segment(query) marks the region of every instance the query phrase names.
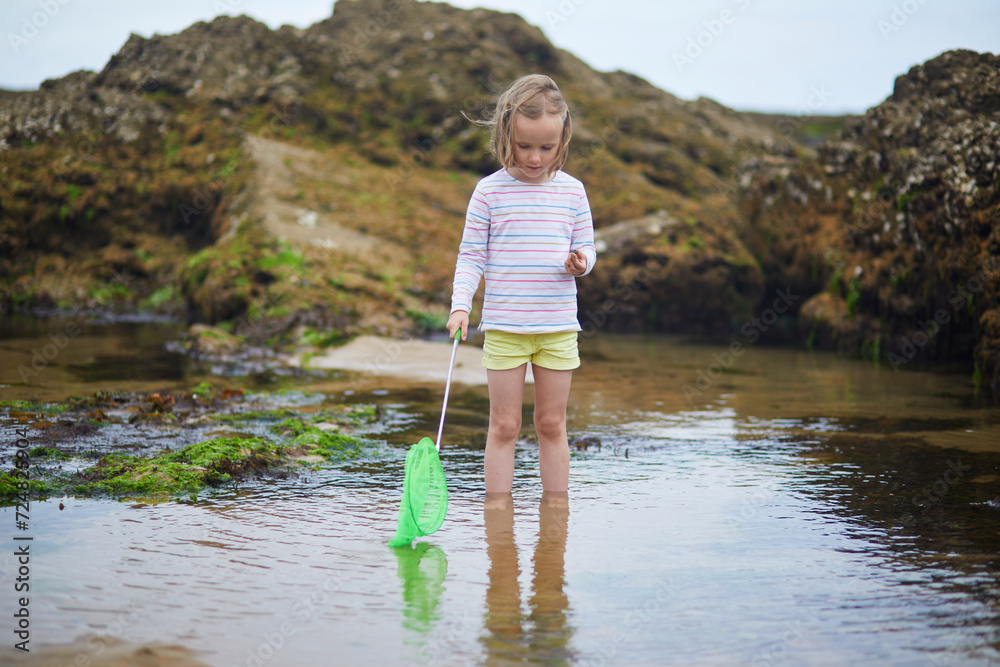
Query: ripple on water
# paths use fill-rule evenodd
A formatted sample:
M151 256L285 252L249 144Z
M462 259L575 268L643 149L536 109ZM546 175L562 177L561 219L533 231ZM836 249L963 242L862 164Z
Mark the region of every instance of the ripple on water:
M602 442L573 453L569 508L548 506L539 489L536 445L519 444L513 504L503 511L483 509L481 438L483 396L456 391L454 407L459 422L441 454L452 497L446 526L416 548L394 552L384 545L395 528L406 445L436 427L437 391L415 392L429 414L408 414L396 392L380 397L402 415L373 456L286 479L204 494L196 501L149 505L67 499L32 504L33 542L33 629L48 641L69 641L87 632L114 633L133 641L177 641L202 651L211 664L281 664L329 664L332 656L351 665L528 663L571 664L988 664L999 659L1000 513L985 503L1000 494L990 480L999 468L996 454L941 449L920 440L926 432L952 438L956 429L988 427L997 420L981 409L947 415L939 391L842 362L760 350L744 356L748 373L726 378L732 387L697 406L677 398L678 390L645 358L623 359L627 345L610 348L593 372L607 388L581 374L581 412L571 424ZM647 351L674 373L699 365L653 346ZM615 363L625 363L630 372L627 388L613 383ZM781 381L766 385L773 368Z

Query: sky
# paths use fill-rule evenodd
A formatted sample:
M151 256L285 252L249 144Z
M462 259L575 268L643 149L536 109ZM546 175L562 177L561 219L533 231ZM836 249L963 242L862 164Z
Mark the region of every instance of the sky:
M569 51L600 71L623 70L639 75L660 88L687 100L705 96L738 110L825 114L862 113L890 95L895 77L949 49L963 48L1000 54L1000 0L714 0L451 0L451 5L466 8L481 7L517 13L544 32L555 45ZM100 70L133 32L146 37L178 32L195 22L224 14L246 14L274 28L286 23L304 28L331 15L331 0L171 0L167 2L138 2L134 0L2 0L0 7L0 89L36 89L44 79L57 78L77 69Z

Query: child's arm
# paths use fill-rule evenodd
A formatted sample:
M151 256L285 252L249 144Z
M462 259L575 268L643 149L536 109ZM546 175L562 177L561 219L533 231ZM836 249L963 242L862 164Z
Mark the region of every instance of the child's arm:
M462 331L462 340L466 339L473 298L482 278L486 263L490 223L490 209L478 185L470 201L466 217L462 240L459 250L454 278L451 305L451 315L447 326L451 337L459 326ZM457 322L457 326L452 325Z

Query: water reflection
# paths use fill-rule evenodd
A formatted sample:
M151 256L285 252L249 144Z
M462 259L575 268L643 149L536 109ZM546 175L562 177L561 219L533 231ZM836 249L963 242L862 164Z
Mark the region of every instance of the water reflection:
M414 546L397 547L393 549L398 561L398 575L402 584L403 596L403 627L423 635L428 634L440 616L438 609L448 568L448 562L445 553L438 547L422 541Z
M527 617L523 612L521 604L520 567L514 535L514 512L511 494L488 494L484 502L484 518L489 566L484 625L487 633L480 639L487 652L486 665L499 665L529 660L552 665L570 664L573 655L569 645L573 630L568 621L568 599L565 593L565 557L569 509L568 496L564 493L544 493L539 505L539 532L533 560L532 588Z
M596 336L582 343L595 352L575 380L570 423L579 435L599 435L603 447L573 452L574 535L602 537L567 552L568 500L543 497L538 510L538 540L531 520L515 541L515 512L510 496L481 500L482 444L489 404L483 388L457 387L449 414L448 482L457 497L436 546L421 544L388 554L372 525L394 526L404 446L438 425L441 388L404 381L374 385L349 400L380 403L399 415L369 427L392 445L367 459L232 491L209 490L194 504L128 505L85 499L32 503L32 523L44 548L37 583L51 592L32 604L39 638L59 643L118 623L122 609L141 611L123 639L179 642L210 653L213 664L255 664L264 637L285 642L268 664L329 664L332 650L339 664L808 664L1000 664L1000 513L992 503L1000 494L1000 409L966 401L961 378L899 372L827 356L756 347L690 402L683 389L714 362L715 347L674 345L670 340ZM143 346L120 334L99 339L84 332L28 386L0 387L0 398L60 399L101 389L174 389L167 380L85 383L71 365L107 362L115 348L141 358ZM21 383L16 369L46 344L47 331L5 336L0 321L0 353L14 364L0 368L0 383ZM534 494L537 447L521 446L520 488ZM336 405L355 379L337 376L316 382ZM177 429L156 442L179 448L197 432ZM133 438L104 426L94 446ZM287 641L274 633L291 620Z

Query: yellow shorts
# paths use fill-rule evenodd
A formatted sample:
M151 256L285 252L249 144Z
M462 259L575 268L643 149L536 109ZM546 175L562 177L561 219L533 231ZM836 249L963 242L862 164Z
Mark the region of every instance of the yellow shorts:
M581 366L578 350L577 331L571 331L550 333L526 334L490 330L485 332L483 366L489 370L506 370L516 368L529 361L534 365L553 370L572 370Z

